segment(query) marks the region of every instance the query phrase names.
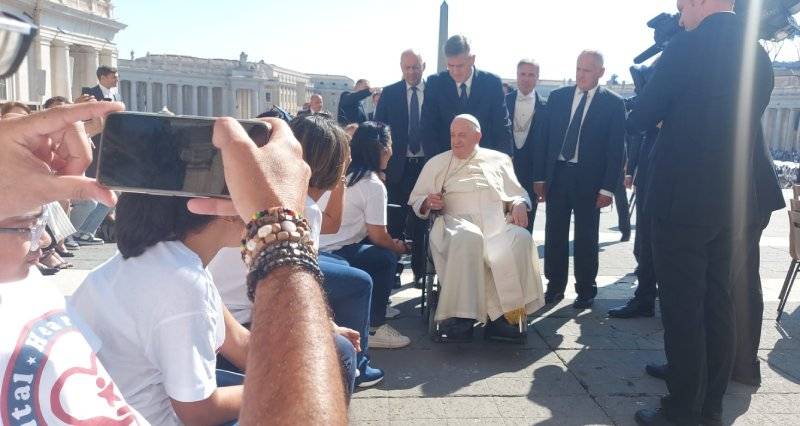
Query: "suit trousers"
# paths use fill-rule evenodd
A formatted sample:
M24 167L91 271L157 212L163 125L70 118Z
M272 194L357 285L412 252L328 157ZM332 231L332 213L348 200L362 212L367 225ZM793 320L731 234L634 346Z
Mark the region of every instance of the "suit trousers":
M760 241L763 231L769 223L770 215L766 215L759 223L748 226L745 243L734 248L733 273L734 287L733 298L736 326L736 353L733 369L732 378L742 383L759 383L761 378L760 365L758 357L764 306L759 268L760 264Z
M427 229L427 221L419 218L408 204L409 197L424 165L425 159L421 157L406 158L405 170L399 181L387 184L388 202L403 207L394 211L390 211L388 219L388 231L393 238L404 239L409 239L413 241L411 253L411 264L415 279L422 278L425 272L426 263L425 252L422 242Z
M655 270L653 262L653 254L651 232L652 234L652 218L648 211L644 207L644 201L646 197L647 184L636 187L636 232L634 244L634 252L637 263L636 273L637 277L637 287L635 293L635 298L647 304L654 304L657 296L657 291Z
M631 226L629 208L629 203L626 188L622 182L614 193L615 202L618 218L618 227L621 232L628 233L631 231Z
M723 399L732 370L736 338L734 325L733 284L731 277L732 251L735 246L743 243L744 235L735 236L730 227L724 226L707 227L677 224L661 218L652 218L653 251L655 270L659 283L659 294L664 332L664 346L669 369L667 384L669 395L662 400L662 407L666 409L669 416L679 421L693 422L698 420L701 413L712 414L721 413Z
M600 211L596 206L597 193L581 184L579 165L560 161L556 167L553 182L547 190L546 198L547 202L545 240L545 275L548 280L547 294L558 294L564 292L568 280L569 264L569 233L572 213L575 217L574 244L574 272L576 280L575 289L579 297L592 298L597 294L596 276L598 272L599 232Z

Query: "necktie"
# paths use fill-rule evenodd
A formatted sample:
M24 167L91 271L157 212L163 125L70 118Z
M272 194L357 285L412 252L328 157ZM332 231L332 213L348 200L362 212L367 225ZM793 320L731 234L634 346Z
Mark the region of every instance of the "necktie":
M467 103L468 99L467 90L467 86L465 83L461 83L460 88L460 98L459 96L461 106L465 106Z
M573 159L575 155L575 153L579 139L581 127L587 100L587 92L583 92L582 97L576 110L572 117L564 142L562 146L561 154L565 161L569 161Z
M419 132L419 124L420 120L419 111L419 101L417 92L418 88L416 87L411 87L412 92L409 109L409 149L412 154L416 154L420 151Z

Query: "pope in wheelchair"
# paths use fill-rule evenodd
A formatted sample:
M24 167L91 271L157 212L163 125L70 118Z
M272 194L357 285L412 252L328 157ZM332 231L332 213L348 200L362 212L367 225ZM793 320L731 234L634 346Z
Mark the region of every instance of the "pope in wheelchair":
M527 315L545 305L537 252L532 236L526 229L531 201L514 174L511 158L503 153L479 147L481 136L480 124L474 116L464 114L455 117L451 125L451 150L431 158L424 167L409 198L409 204L420 218L426 219L435 214L429 237L429 248L440 284L439 297L434 317L447 341L466 341L471 340L474 322L486 323L485 337L509 340L520 339L526 332Z

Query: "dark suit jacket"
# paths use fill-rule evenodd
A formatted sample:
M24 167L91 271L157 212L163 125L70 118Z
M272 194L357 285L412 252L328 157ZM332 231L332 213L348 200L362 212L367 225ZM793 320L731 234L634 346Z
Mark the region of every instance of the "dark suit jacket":
M506 103L512 125L512 146L513 152L512 156L515 174L525 189L530 192L534 181L535 147L540 144L544 144L544 132L547 121L547 104L536 93L536 101L535 112L528 135L522 149L518 149L513 139L513 124L518 91L512 91L506 97Z
M367 117L362 105L361 106L361 101L371 95L370 89L365 89L358 92L343 92L340 96L338 116L339 123L343 126L353 123L361 123L367 121Z
M90 94L98 101L109 100L105 98L104 97L103 93L98 83L98 85L92 87L89 93Z
M625 109L624 102L618 94L599 86L588 109L585 113L578 149L578 163L581 179L581 187L586 189L586 194L594 196L602 189L612 193L616 192L622 174L624 157L625 117ZM549 184L553 182L556 166L570 122L576 86L568 86L553 91L548 98L548 120L546 133L546 142L542 148L545 152L533 154L538 165L534 168L536 181L543 181Z
M767 214L784 206L771 159L765 147L761 125L761 117L769 102L774 80L771 63L767 54L755 40L745 42L743 25L733 13L717 13L707 18L695 30L677 35L662 54L655 73L640 95L636 108L629 116L629 128L646 129L663 122L659 137L651 154L649 195L644 205L655 216L675 223L704 226L731 226L734 211L743 212L748 223L758 223ZM738 118L738 99L745 82L753 83L752 97L746 100L751 110L745 121ZM756 48L755 75L742 76L743 51ZM743 144L738 162L735 157L735 146L738 132L737 123L749 121L750 130L740 136ZM740 187L734 188L735 182L741 182Z
M408 136L409 116L406 85L406 81L402 80L384 88L373 119L389 125L391 130L393 154L386 169L387 182L395 183L400 181L404 172L408 147Z
M466 107L460 107L458 90L454 81L447 71L429 77L426 83L421 119L422 144L426 157L430 158L450 149L450 124L456 115L467 113L476 117L481 125L482 131L481 147L493 149L509 155L513 155L511 127L500 78L491 73L475 70L468 100Z

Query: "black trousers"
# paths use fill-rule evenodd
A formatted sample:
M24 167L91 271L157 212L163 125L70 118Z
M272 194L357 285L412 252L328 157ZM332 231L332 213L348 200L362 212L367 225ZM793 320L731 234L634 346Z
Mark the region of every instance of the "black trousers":
M414 240L411 253L412 263L411 263L415 278L420 278L424 276L426 263L424 256L424 249L421 244L424 234L427 230L427 222L417 217L408 203L409 197L425 163L425 159L420 157L407 158L404 173L398 180L387 183L388 202L403 207L394 212L391 208L388 214L388 231L393 238Z
M736 330L736 349L732 377L737 380L747 383L760 382L761 373L758 352L760 341L764 306L760 275L760 241L763 231L769 223L770 217L769 214L757 223L748 227L744 243L734 248L733 272L734 286L733 296Z
M647 192L647 185L636 186L636 202L635 207L637 219L637 232L635 236L634 247L634 254L637 261L636 275L638 284L635 293L635 298L647 304L654 304L657 292L655 268L653 262L653 254L651 232L652 234L652 218L648 211L644 207L644 202Z
M667 361L670 367L667 382L669 395L662 400L662 405L676 421L696 422L702 413L719 413L722 409L722 401L732 370L736 338L733 297L735 283L731 280L733 247L744 242L744 235L735 235L728 226L707 227L678 224L654 217L652 223L653 252L655 269L659 282L659 294L664 332L664 342Z
M559 162L556 167L553 181L546 194L547 200L545 240L545 275L548 280L547 294L564 293L568 279L569 255L569 233L572 213L575 218L574 245L574 272L576 280L575 289L579 296L585 298L594 298L597 293L596 277L598 272L599 232L599 223L600 211L596 206L597 194L581 181L578 165L563 162Z
M620 231L624 233L630 233L631 229L629 206L626 189L622 181L614 195L616 208L618 216L618 226Z

